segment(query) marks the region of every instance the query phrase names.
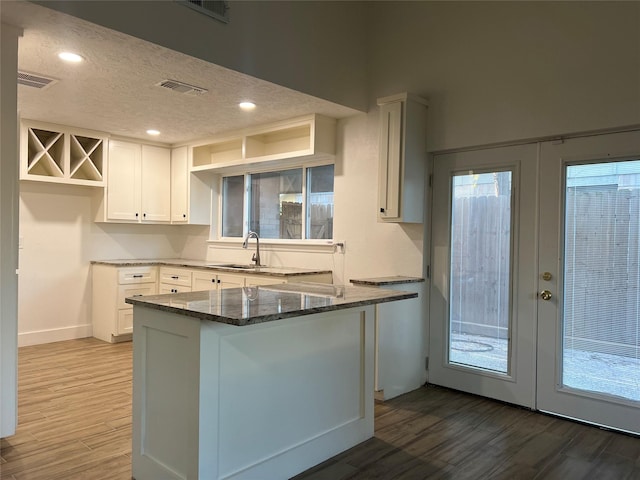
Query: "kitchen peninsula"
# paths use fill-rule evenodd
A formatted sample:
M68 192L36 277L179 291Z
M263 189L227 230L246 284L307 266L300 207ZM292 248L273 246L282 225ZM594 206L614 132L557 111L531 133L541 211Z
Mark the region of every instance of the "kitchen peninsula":
M374 430L374 326L375 304L417 297L415 293L360 287L299 283L292 283L129 298L125 301L134 307L133 412L133 477L138 480L159 479L286 479L373 436Z

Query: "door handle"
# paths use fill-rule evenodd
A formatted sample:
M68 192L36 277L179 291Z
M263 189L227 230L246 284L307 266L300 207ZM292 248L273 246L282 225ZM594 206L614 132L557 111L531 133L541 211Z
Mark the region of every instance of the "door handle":
M540 296L543 300L547 301L551 299L552 297L552 293L548 290L544 290L540 292Z

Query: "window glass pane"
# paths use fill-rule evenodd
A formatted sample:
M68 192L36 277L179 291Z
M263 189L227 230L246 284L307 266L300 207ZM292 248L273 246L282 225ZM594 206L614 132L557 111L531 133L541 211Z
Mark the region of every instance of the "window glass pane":
M244 190L244 176L240 175L241 176L223 177L222 212L222 237L242 237L243 231Z
M251 174L250 216L250 229L258 233L261 238L282 239L302 239L302 168L284 171Z
M512 173L507 171L480 174L458 175L453 178L451 206L451 242L449 312L449 362L508 374L510 327L511 202Z
M324 166L307 168L307 238L314 239L333 239L333 220L334 198L333 192L334 178L334 165L328 165Z
M568 166L566 172L565 247L563 321L562 384L572 388L640 401L640 160Z

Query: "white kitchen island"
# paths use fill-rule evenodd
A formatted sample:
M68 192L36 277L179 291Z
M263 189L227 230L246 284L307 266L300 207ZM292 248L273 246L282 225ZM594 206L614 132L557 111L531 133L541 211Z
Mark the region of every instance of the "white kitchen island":
M129 298L126 302L134 304L133 363L133 477L137 480L185 479L251 479L270 480L287 479L373 436L374 430L374 304L416 297L415 293L399 292L370 288L299 283Z

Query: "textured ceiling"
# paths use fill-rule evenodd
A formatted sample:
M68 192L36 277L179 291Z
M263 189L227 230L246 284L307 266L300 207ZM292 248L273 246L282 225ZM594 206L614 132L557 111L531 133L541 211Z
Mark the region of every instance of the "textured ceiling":
M24 28L24 34L19 43L19 70L55 78L57 82L44 90L18 85L18 105L21 117L106 132L115 135L173 144L204 138L224 132L312 113L320 113L337 119L354 115L357 111L233 71L100 26L28 2L0 0L1 21ZM154 85L165 79L177 80L208 89L207 93L200 96L185 95ZM69 64L58 60L57 53L64 50L75 51L86 59L81 64ZM252 112L241 111L236 104L243 100L251 100L259 106ZM150 128L161 130L161 136L151 138L145 132Z

